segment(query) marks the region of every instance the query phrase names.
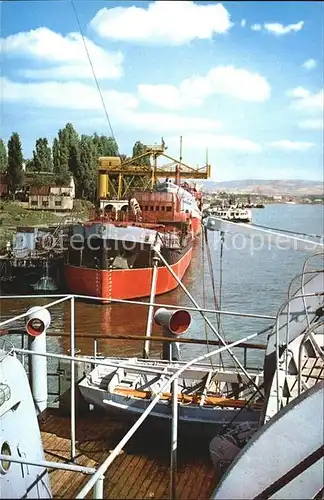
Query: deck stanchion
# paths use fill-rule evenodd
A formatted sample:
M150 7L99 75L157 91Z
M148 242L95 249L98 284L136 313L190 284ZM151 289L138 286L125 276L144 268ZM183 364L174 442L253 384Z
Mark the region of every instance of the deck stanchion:
M154 303L156 288L157 278L158 272L158 268L159 258L156 252L156 249L159 250L161 245L157 241L152 249L154 253L153 260L152 277L150 297L150 305L148 311L147 322L146 333L146 337L150 337L152 332L153 315L154 311L154 305L151 304ZM149 340L146 340L144 344L143 357L145 359L149 358L150 342Z
M94 486L93 491L93 499L96 500L101 500L105 497L103 496L104 492L104 476L100 476L102 477L99 477Z
M97 348L97 338L95 338L94 341L94 357L96 361L97 355L97 351L98 353Z
M71 460L75 461L76 453L76 444L75 421L75 363L73 359L71 359L71 386L70 390L71 398ZM70 301L70 343L71 357L74 358L75 356L75 300L74 296L71 296Z
M244 359L243 364L245 369L247 369L247 349L248 348L244 347L243 352Z
M172 415L171 426L172 424L171 433L171 454L170 473L171 471L170 480L170 499L175 500L176 498L177 476L177 458L178 436L178 377L172 383L171 393L172 391Z
M22 331L21 336L21 349L24 349L25 345L25 337L24 333L26 332ZM21 356L21 362L24 367L25 367L25 357L23 353Z

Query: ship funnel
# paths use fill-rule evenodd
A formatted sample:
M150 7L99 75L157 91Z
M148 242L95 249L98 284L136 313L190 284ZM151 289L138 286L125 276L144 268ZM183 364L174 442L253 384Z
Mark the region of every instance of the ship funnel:
M186 332L189 327L191 323L191 316L188 311L184 310L176 310L174 311L163 308L159 308L154 315L154 319L157 324L165 328L174 335L180 335Z
M42 334L49 326L51 322L51 315L47 309L42 309L36 306L31 308L27 311L28 313L26 324L26 330L29 335L33 337L36 337Z

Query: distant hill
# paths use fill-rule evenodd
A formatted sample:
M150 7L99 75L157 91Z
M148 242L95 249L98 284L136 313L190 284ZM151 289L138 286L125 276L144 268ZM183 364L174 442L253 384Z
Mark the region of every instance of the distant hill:
M290 195L294 196L303 195L322 195L324 190L323 185L320 181L296 180L275 180L253 179L248 179L246 180L238 180L219 182L204 180L200 181L205 191L213 191L217 190L232 191L243 193L258 193L271 196L274 195Z

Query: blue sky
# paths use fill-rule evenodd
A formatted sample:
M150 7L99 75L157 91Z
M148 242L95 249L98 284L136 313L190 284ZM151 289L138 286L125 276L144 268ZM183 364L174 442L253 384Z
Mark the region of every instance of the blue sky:
M133 143L138 139L147 144L159 143L162 135L172 155L179 155L179 135L183 136L183 160L194 166L204 164L207 146L212 167L212 179L219 180L254 178L323 180L323 4L319 2L192 2L188 1L138 2L85 1L74 0L91 58L121 152L130 154ZM59 128L69 121L74 124L79 133L110 133L98 92L96 88L71 2L67 0L49 1L6 1L0 4L2 29L1 122L1 137L7 140L13 130L19 132L22 139L25 157L31 156L36 137L45 136L52 140Z

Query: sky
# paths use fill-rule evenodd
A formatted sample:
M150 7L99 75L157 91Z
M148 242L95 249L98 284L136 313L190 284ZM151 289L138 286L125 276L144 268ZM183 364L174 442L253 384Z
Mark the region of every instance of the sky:
M120 152L130 155L135 141L139 140L146 144L160 144L162 136L168 148L167 154L178 157L181 134L183 138L183 161L195 167L204 165L208 147L208 160L212 167L211 179L221 181L243 179L294 179L323 180L323 91L324 3L310 1L292 2L242 1L216 2L166 1L146 2L134 1L120 2L108 1L60 0L14 1L1 1L1 82L0 136L7 141L13 131L20 133L25 158L31 157L37 137L46 137L51 141L66 122L72 122L79 133L110 135L110 129L87 55L88 51ZM84 36L84 43L77 21L77 16Z

